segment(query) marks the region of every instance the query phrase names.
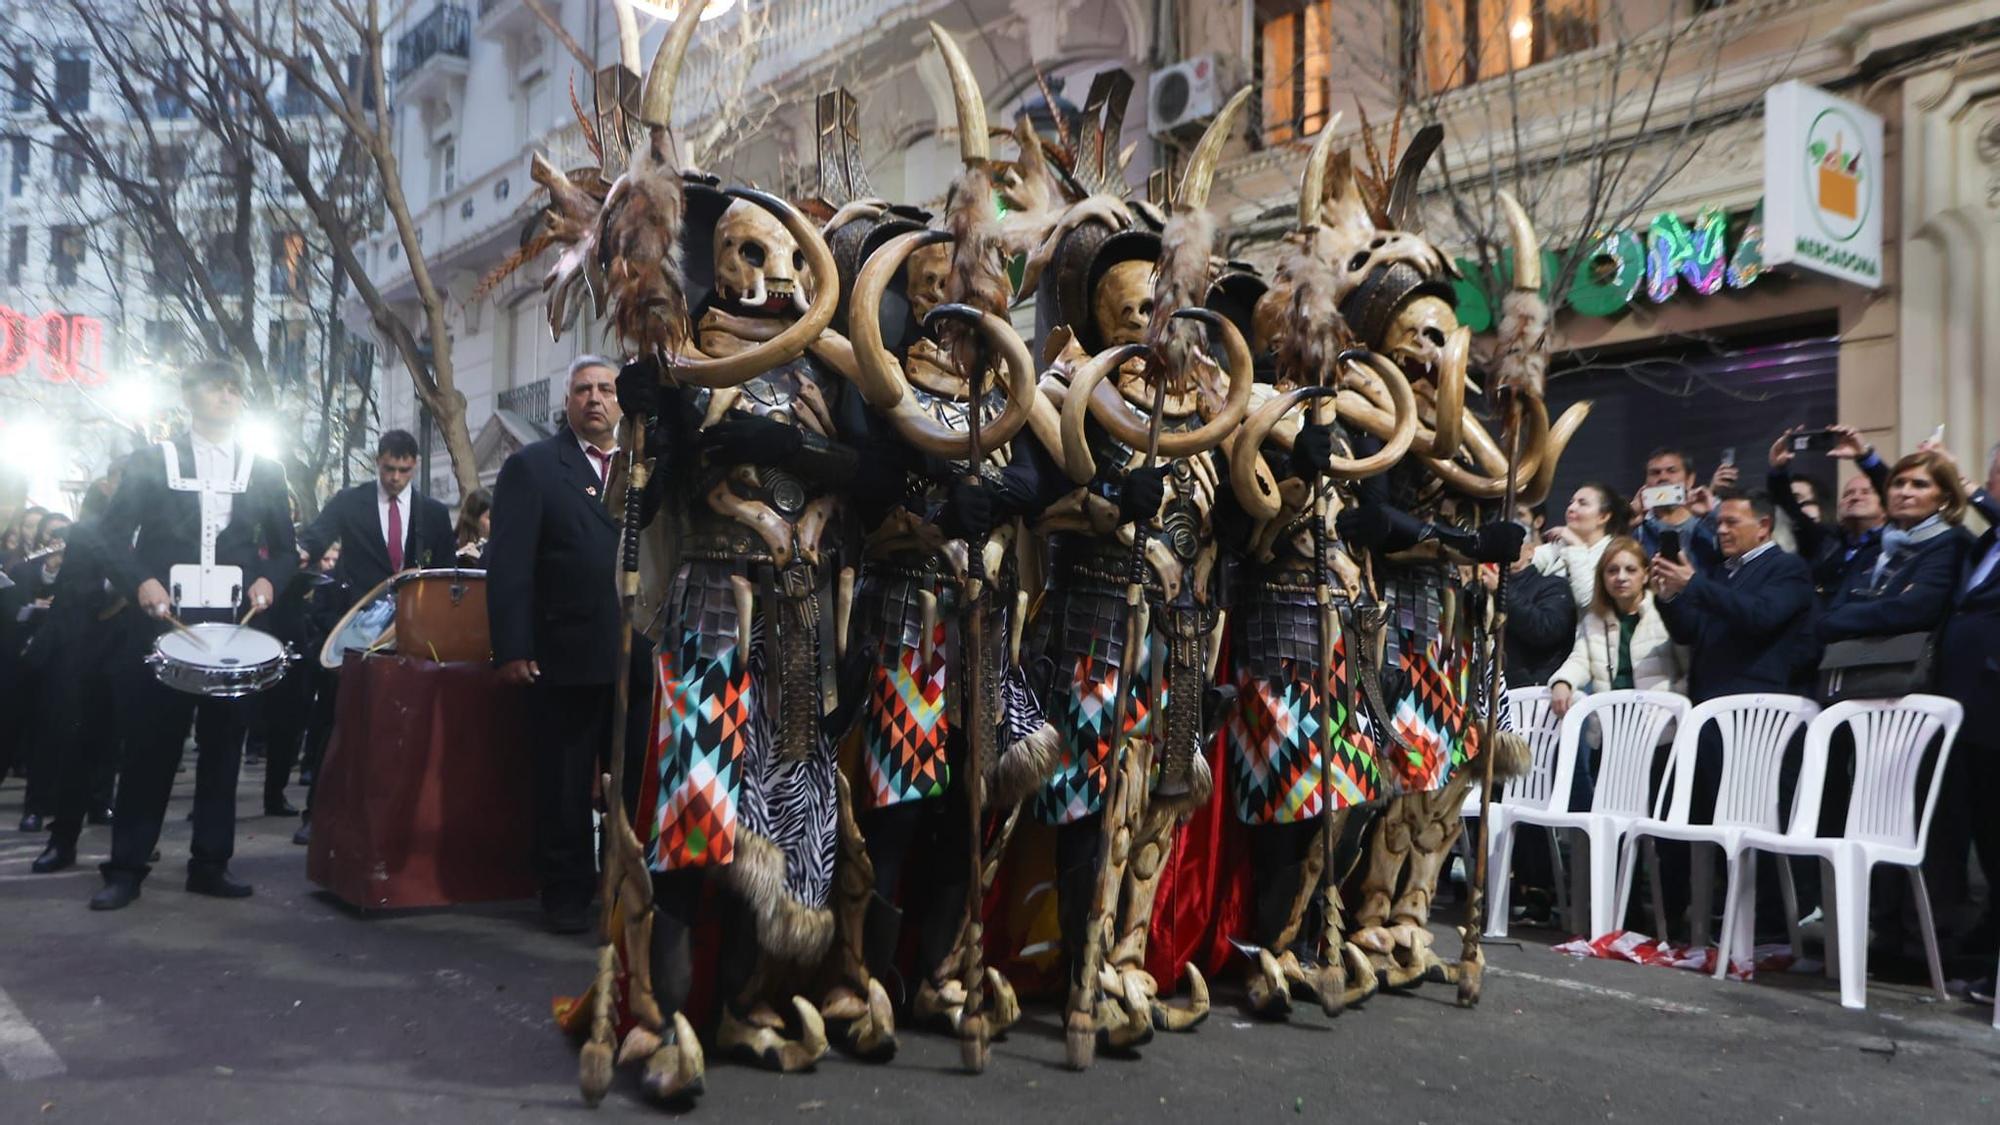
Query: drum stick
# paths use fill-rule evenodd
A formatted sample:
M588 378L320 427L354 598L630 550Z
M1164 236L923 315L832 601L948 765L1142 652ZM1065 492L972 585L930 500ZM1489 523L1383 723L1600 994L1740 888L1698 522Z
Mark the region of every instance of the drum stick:
M260 604L252 606L245 616L238 621L239 626L246 625L260 613L264 607Z
M195 632L173 614L169 613L163 616L173 629L188 639L200 649L205 652L211 651L210 646Z

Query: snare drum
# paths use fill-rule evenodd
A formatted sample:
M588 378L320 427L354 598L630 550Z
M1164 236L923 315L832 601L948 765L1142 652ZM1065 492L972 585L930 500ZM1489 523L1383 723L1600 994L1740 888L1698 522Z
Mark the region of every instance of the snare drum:
M394 589L395 580L393 576L384 580L354 603L335 625L320 648L319 659L324 669L339 670L348 651L371 652L386 649L393 651L396 608Z
M159 682L175 690L202 696L236 698L264 690L281 680L292 655L286 646L270 635L247 627L224 623L206 623L189 626L187 632L171 631L159 637L145 660Z

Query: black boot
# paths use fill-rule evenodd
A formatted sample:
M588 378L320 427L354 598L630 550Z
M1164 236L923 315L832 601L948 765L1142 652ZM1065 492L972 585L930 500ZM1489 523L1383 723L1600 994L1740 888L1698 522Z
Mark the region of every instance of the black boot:
M863 960L869 975L881 984L898 1010L902 1010L910 997L898 967L897 958L903 923L903 911L880 895L871 893L867 905L862 927Z
M63 870L75 865L76 860L76 847L74 841L64 842L52 838L47 847L31 864L31 872L38 874L47 874Z
M188 892L213 897L234 899L248 897L253 894L253 887L232 877L225 866L190 865L186 886Z
M89 901L89 908L94 911L112 911L122 909L140 897L140 880L138 876L122 872L105 874L105 884Z

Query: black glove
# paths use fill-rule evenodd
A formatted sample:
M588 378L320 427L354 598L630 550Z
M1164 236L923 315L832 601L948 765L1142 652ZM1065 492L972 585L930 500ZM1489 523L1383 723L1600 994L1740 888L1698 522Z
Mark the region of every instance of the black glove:
M1502 564L1513 563L1518 559L1527 533L1522 525L1511 520L1489 522L1478 528L1469 555L1477 562Z
M961 482L951 486L944 506L939 515L939 524L949 538L971 541L982 539L989 535L996 520L996 499L992 488L984 483Z
M1149 521L1157 516L1164 500L1166 469L1157 466L1152 468L1136 469L1127 474L1119 498L1119 520L1120 524Z
M784 463L799 452L803 439L798 430L791 425L756 416L732 414L701 432L702 449L713 465L776 465Z
M657 414L660 400L662 378L657 358L648 354L624 365L616 379L617 401L622 412L628 416L651 418Z
M1386 540L1392 529L1386 509L1374 504L1363 504L1344 509L1336 516L1335 527L1338 538L1350 546L1364 549L1373 548Z
M1305 481L1313 481L1326 472L1333 449L1333 437L1330 427L1310 423L1302 426L1290 452L1289 466L1294 476Z

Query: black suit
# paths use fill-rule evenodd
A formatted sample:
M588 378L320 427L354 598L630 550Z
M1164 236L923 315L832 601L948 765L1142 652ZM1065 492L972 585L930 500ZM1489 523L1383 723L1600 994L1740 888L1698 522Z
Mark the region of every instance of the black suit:
M1509 575L1505 673L1508 688L1542 686L1564 662L1572 649L1578 613L1573 592L1565 578L1544 574L1531 566Z
M1968 898L1969 883L1966 866L1970 846L1975 845L1989 885L2000 870L2000 817L1993 816L1988 802L2000 788L2000 564L1981 577L1978 567L1996 545L1996 531L1990 527L1966 555L1951 592L1951 610L1940 633L1938 651L1940 670L1937 691L1963 704L1965 716L1949 760L1929 840L1926 873L1933 898L1945 915L1940 921L1941 929L1951 929L1951 918ZM1980 491L1972 500L1990 521L2000 523L2000 499ZM1989 891L1984 930L1989 939L2000 924L2000 906ZM1991 945L1962 949L1966 957L1981 959L1981 975L1992 969L1993 951Z
M347 585L354 597L362 596L392 574L378 503L379 484L372 481L346 488L331 497L316 519L299 534L299 545L309 559L316 562L336 539L343 545L331 577ZM455 533L448 510L441 502L406 489L399 499L404 531L403 569L457 566Z
M603 502L604 484L574 435L565 427L549 438L520 449L503 464L494 488L490 539L486 553L488 610L495 664L531 659L540 669L539 679L529 690L537 737L537 845L545 908L574 908L587 904L594 884L590 795L593 779L608 757L613 687L617 674L621 608L615 591L619 525ZM649 646L642 635L633 635L632 708L627 717L627 756L642 754L649 716L652 678Z
M132 614L113 614L120 596L105 589L105 551L93 520L72 527L42 639L49 646L45 695L47 752L42 755L40 769L46 771L45 788L50 794L51 831L55 842L74 848L90 807L108 804L109 784L99 796L93 789L119 755L118 710L102 705L124 686L119 665L135 655L128 640Z
M125 763L116 797L111 858L102 868L108 878L144 879L161 830L190 718L195 720L198 749L191 869L221 870L233 855L236 789L243 740L234 701L194 696L167 688L136 657L160 630L148 622L136 623L133 650L120 661L131 706ZM157 450L142 450L129 459L100 531L107 570L118 593L137 603L137 589L150 578L170 587L172 566L199 562L201 550L199 494L169 489L164 460ZM230 519L216 539L216 563L242 568L243 598L259 577L281 592L298 567L286 482L280 465L258 458L251 468L245 492L232 496ZM194 478L195 464L190 439L183 433L174 443L182 477ZM227 611L185 610L183 620L218 620L229 616Z
M1677 597L1659 602L1661 616L1675 642L1689 646L1689 696L1697 702L1731 694L1793 691L1797 652L1815 596L1810 569L1801 558L1773 546L1732 573L1726 563L1710 573L1698 573Z

